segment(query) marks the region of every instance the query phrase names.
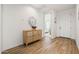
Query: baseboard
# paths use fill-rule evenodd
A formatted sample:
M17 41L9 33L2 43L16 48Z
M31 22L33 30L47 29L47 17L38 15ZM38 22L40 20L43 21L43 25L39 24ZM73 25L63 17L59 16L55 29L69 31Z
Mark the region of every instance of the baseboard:
M55 38L62 38L71 39L76 40L74 39L69 37L59 36Z

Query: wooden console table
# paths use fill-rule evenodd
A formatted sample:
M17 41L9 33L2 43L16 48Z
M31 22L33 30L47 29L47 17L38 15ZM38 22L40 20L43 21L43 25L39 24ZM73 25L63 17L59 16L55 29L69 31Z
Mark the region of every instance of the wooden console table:
M23 33L23 40L24 44L28 45L28 44L38 40L42 39L42 30L24 30Z

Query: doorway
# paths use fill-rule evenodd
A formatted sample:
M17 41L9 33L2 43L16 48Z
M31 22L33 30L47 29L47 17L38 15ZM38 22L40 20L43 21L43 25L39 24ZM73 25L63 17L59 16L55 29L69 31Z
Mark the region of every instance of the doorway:
M51 21L52 17L51 13L45 13L44 17L45 25L45 36L47 37L51 37Z

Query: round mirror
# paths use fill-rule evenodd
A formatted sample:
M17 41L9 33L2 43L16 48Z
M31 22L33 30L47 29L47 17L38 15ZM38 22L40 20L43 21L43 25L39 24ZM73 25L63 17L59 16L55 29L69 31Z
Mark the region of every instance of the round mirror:
M34 29L36 29L36 19L34 17L30 17L29 22L30 26Z

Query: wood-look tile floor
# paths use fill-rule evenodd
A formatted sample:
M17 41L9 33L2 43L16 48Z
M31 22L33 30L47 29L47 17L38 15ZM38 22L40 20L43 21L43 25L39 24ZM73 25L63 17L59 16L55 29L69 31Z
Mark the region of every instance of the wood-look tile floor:
M62 37L58 37L54 39L50 39L48 38L38 41L27 46L23 45L13 48L7 50L1 53L6 54L78 54L79 53L75 40L67 38Z

